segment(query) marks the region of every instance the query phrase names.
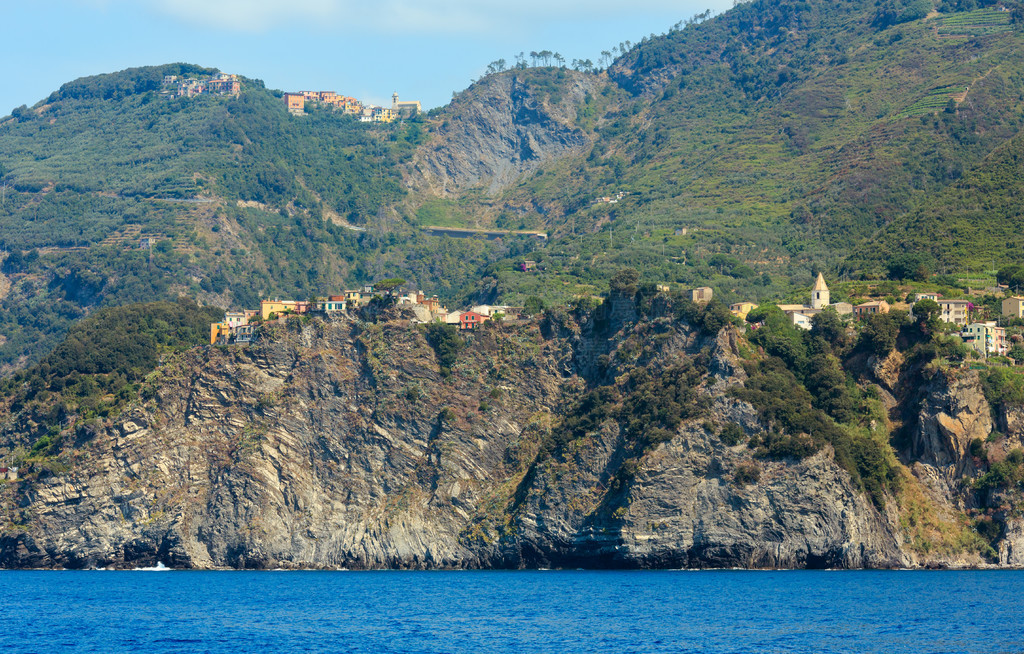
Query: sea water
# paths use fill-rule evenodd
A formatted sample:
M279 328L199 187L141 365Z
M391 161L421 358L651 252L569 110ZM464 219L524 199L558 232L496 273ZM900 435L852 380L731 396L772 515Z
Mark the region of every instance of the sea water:
M363 572L180 572L155 568L141 571L0 571L0 651L25 652L644 652L768 653L773 652L1024 653L1024 572L1008 571L795 571L773 572L739 571L691 572L681 571Z

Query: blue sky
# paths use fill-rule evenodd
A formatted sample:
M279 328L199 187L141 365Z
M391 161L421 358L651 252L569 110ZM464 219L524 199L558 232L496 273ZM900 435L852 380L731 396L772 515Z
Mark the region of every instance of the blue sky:
M516 52L546 49L561 53L568 62L575 58L596 60L601 52L627 40L635 42L652 33L663 33L674 23L710 8L716 14L732 6L730 0L109 0L48 0L0 4L4 38L0 43L5 68L0 85L0 117L21 104L32 105L66 82L78 77L138 66L185 61L265 80L268 87L286 90L332 90L372 102L387 103L395 90L405 99L418 99L428 108L441 105L483 73L488 63L501 57L511 62Z

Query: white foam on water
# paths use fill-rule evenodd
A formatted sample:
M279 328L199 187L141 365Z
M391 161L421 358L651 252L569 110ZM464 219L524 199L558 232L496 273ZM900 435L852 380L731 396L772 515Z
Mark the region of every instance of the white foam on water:
M171 569L163 564L162 562L158 561L156 566L149 567L145 567L133 568L132 571L170 571Z

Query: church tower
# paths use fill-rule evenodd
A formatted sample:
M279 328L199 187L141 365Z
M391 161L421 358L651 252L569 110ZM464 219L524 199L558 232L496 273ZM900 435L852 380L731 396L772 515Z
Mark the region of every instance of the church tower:
M830 304L830 293L824 279L823 274L819 272L819 274L812 289L811 298L811 307L818 310L822 309Z

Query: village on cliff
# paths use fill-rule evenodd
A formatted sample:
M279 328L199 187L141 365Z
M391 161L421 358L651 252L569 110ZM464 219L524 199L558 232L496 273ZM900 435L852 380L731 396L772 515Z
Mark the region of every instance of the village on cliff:
M259 309L226 312L224 320L210 324L210 345L244 344L252 341L255 329L259 324L290 315L341 315L367 306L375 300L408 309L414 314L411 322L420 324L434 322L449 324L464 332L480 328L489 321L518 322L529 320L530 316L523 307L504 305L475 305L468 309L450 311L442 304L437 295L428 296L421 290L402 292L403 280L385 280L376 286L370 285L323 298L304 300L263 300ZM1006 329L993 320L971 321L972 303L964 299L943 299L939 293L913 293L908 311L912 318L915 303L924 300L934 302L938 309L937 319L961 330L959 335L965 345L979 356L1005 356L1010 348ZM823 275L819 273L811 290L809 304L778 304L774 306L787 315L795 327L807 330L813 327L813 317L827 310L833 311L841 318L862 320L874 315L888 313L892 307L886 300L873 300L856 305L846 302L831 302L831 294ZM1002 317L1024 319L1024 297L1011 296L1002 299ZM713 289L708 286L684 290L684 296L698 304L706 304L712 301ZM744 321L759 305L752 302L739 302L729 305L731 314ZM519 265L524 272L534 270L536 262L526 261ZM655 288L658 293L671 293L669 284L656 284ZM760 326L755 322L750 328L756 329Z

